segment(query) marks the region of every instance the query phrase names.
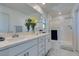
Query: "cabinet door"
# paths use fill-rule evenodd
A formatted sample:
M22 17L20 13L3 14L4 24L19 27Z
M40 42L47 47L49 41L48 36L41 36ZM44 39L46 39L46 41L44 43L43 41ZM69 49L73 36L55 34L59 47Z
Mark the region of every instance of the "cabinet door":
M29 56L30 51L27 50L18 55L16 56Z
M31 48L18 55L19 56L37 56L38 54L37 50L37 46L38 45L34 46Z
M34 46L30 49L28 50L30 51L29 56L37 56L38 54L37 50L37 46L38 45Z
M38 55L40 56L44 56L45 54L45 42L46 38L45 37L47 36L43 36L39 38L38 50Z
M49 34L47 37L46 35L46 53L50 50L51 46L51 42Z

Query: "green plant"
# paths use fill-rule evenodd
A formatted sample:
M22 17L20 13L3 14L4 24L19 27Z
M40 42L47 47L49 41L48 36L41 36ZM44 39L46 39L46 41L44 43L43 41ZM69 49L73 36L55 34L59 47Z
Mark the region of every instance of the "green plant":
M28 32L30 30L30 26L31 26L33 33L35 31L35 27L37 23L37 19L34 17L29 18L27 21L26 19L25 27L26 25Z
M32 31L35 32L35 29L36 23L31 23Z
M31 21L33 21L29 18L30 19L26 20L25 27L26 25L28 32L30 29Z

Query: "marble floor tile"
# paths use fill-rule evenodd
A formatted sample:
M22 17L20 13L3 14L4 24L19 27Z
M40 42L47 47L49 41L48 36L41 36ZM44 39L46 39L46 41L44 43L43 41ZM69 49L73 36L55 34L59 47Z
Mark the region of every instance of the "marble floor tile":
M54 43L54 47L52 44L52 48L48 54L48 56L79 56L79 53L75 52L72 51L74 50L68 50L66 45L66 47L66 48L62 48L62 45L60 45L56 43L55 45ZM65 45L63 45L64 47L65 47ZM69 46L68 47L69 49ZM71 49L72 49L72 48L71 47Z

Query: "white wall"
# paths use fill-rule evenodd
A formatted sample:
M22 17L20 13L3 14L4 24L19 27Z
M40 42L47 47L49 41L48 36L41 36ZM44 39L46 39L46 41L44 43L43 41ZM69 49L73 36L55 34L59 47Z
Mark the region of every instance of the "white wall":
M13 9L7 8L9 7L1 6L0 7L0 11L1 13L5 13L9 15L10 24L9 25L9 31L11 32L15 32L15 25L19 25L23 26L23 30L25 33L26 29L26 28L24 24L25 23L25 19L28 19L29 15L30 16L32 16L34 15L38 17L38 20L40 20L40 14L36 13L35 14L31 13L30 14L30 15L29 14L25 14L21 12L17 11ZM27 9L26 11L28 11Z
M58 40L61 42L65 42L63 41L67 42L66 41L70 43L72 43L72 28L71 30L72 24L72 19L70 18L65 18L70 16L67 15L63 15L65 16L59 16L55 18L52 19L50 23L51 23L50 27L51 25L51 29L55 30L53 29L58 30Z
M77 49L79 53L79 7L76 8L78 9L76 9L74 14L75 20L74 18L75 22L75 27L76 39L76 51ZM78 6L79 6L79 5L78 4Z

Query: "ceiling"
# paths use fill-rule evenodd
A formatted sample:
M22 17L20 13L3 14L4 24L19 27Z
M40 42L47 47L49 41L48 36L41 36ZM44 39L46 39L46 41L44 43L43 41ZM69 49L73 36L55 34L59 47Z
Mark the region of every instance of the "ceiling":
M72 11L75 5L74 3L47 3L45 4L39 4L43 9L44 11L54 17L61 15L63 15L70 14Z
M32 14L39 13L27 4L25 3L1 3L0 5L2 5L16 10L29 15Z
M28 3L26 4L26 3L2 3L1 5L7 6L7 7L12 8L17 10L23 12L23 13L27 13L28 14L40 13L35 10L33 7L37 5L39 8L41 7L44 13L49 14L51 15L52 17L55 17L60 15L66 15L66 14L70 14L72 11L75 5L74 3L46 3L46 4L42 4L42 3ZM30 7L29 5L31 5ZM38 9L38 8L37 9ZM38 11L39 11L39 10Z

